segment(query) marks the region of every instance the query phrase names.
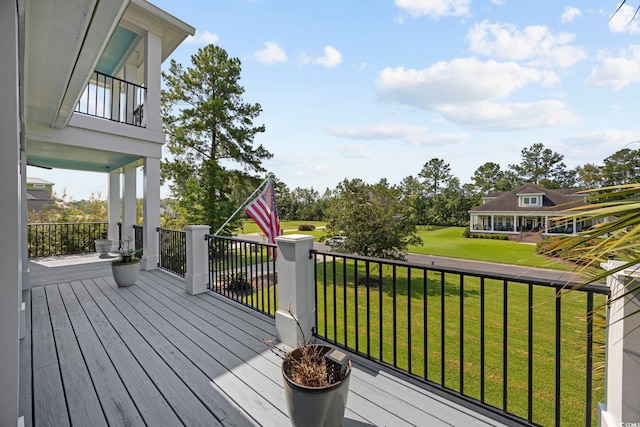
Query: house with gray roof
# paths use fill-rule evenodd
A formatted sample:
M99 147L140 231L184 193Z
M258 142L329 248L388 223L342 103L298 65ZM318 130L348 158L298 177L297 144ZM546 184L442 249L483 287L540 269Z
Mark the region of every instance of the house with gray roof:
M482 198L482 204L470 211L470 232L475 233L496 233L507 234L538 233L551 235L558 234L574 234L594 225L594 220L588 217L581 219L575 218L567 222L557 220L568 209L586 205L585 194L579 192L575 189L548 189L538 185L528 183L512 191L490 193Z

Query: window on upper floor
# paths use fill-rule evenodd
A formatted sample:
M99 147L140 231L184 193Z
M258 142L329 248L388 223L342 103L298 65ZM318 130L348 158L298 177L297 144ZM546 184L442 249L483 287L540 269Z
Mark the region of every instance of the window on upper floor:
M520 198L520 206L525 207L537 206L541 206L542 199L542 195L521 195Z

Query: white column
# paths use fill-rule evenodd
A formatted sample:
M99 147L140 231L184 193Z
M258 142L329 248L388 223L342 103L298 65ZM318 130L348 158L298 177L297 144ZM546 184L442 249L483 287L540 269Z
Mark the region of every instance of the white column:
M513 220L513 231L516 232L517 232L517 215L514 215Z
M2 241L4 249L0 258L0 336L0 426L14 426L18 424L19 392L19 316L21 291L22 231L22 210L21 189L19 172L20 166L20 129L21 123L19 99L18 34L17 1L0 1L0 53L2 57L0 64L0 98L2 102L2 113L0 117L0 180L0 222L2 226Z
M20 199L23 201L20 203L21 213L21 224L20 231L22 244L20 248L21 280L19 296L19 337L21 340L25 338L27 333L26 328L26 306L23 301L22 294L24 290L30 288L29 273L28 239L27 232L27 226L28 222L27 215L27 195L26 190L27 186L26 182L27 174L27 158L26 151L20 150Z
M276 267L278 278L278 309L275 316L277 340L292 348L296 348L303 343L302 333L296 322L297 318L306 339L310 339L312 335L312 329L315 325L315 298L313 273L314 269L314 260L309 258L309 252L313 247L313 236L293 234L275 238L278 248Z
M574 216L573 221L573 230L572 234L576 234L577 232L577 228L576 230L577 224L577 220Z
M491 231L494 231L495 218L493 214L491 216L491 222L490 227Z
M27 211L27 195L26 190L27 186L26 182L27 176L27 158L26 151L21 151L21 158L20 170L21 178L21 197L24 203L21 203L21 219L23 226L21 230L22 238L22 248L21 246L22 254L22 289L25 290L30 288L30 280L29 276L30 272L29 268L28 241L28 230L27 226L28 222ZM21 338L25 337L21 333Z
M145 63L144 73L145 87L147 88L144 109L144 121L148 129L161 131L162 127L160 105L161 77L161 53L162 41L159 36L148 31L145 36Z
M185 291L193 295L202 293L208 291L209 270L208 243L205 239L205 235L210 233L210 227L203 225L194 225L185 227L186 237L186 259L187 263L185 277Z
M118 242L119 238L118 231L118 222L120 222L121 216L120 179L120 169L109 172L108 198L108 238L114 241L114 246L111 250L118 249Z
M134 248L133 235L134 237L133 227L136 223L137 219L136 211L137 205L136 191L137 193L136 178L137 180L136 174L137 168L135 164L130 164L124 167L124 182L123 205L123 214L122 225L123 229L122 236L125 247L128 241L130 250Z
M606 427L618 427L627 423L640 423L640 407L639 403L640 389L640 317L638 313L640 309L640 290L635 290L630 295L622 296L631 289L637 288L640 277L640 265L611 275L606 279L611 291L610 304L607 314L607 332L605 370L605 403L599 403L600 425ZM608 271L623 264L619 261L609 261L601 266Z
M142 268L146 270L151 270L157 268L158 258L158 234L156 229L160 227L160 158L154 158L146 157L144 161L144 198L143 202L144 232L144 252L142 262Z

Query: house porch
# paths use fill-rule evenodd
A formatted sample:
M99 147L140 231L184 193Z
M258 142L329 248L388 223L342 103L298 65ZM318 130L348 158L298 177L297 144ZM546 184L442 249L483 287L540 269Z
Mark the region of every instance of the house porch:
M181 279L160 270L142 272L136 286L118 289L108 272L108 263L78 266L65 276L63 267L57 268L58 274L39 284L24 292L27 309L28 335L21 343L21 404L26 425L252 425L279 426L288 425L279 360L260 340L275 337L274 319L210 292L195 296L186 293ZM391 425L503 425L500 421L466 408L464 404L444 397L437 391L357 356L352 356L354 365L344 426Z

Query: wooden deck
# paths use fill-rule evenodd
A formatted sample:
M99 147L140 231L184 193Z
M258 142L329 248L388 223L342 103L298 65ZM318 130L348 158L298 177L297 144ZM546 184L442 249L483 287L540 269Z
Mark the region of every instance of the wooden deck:
M183 283L164 271L142 272L136 285L129 288L118 288L108 276L36 286L25 292L29 333L21 343L21 408L26 425L43 426L201 426L284 426L289 424L284 401L279 359L259 340L275 336L274 320L212 293L192 296L183 291ZM498 421L476 412L359 357L355 357L344 426L378 426L503 425Z

